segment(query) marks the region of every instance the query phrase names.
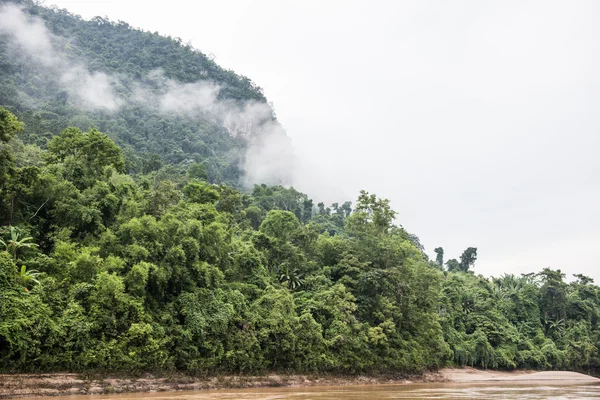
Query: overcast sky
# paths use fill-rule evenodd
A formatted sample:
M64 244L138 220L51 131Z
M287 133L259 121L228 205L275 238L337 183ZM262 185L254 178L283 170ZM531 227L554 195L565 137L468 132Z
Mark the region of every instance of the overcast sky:
M47 0L47 4L54 4L87 18L99 15L191 42L199 50L214 55L217 63L249 77L265 90L305 166L297 187L322 200L355 199L361 188L390 199L398 215L398 222L420 238L430 256L437 245L445 247L447 258L458 258L464 247L479 247L475 272L492 275L538 271L549 266L570 274L585 273L600 282L600 25L600 1L430 1L214 0L210 1L86 0Z

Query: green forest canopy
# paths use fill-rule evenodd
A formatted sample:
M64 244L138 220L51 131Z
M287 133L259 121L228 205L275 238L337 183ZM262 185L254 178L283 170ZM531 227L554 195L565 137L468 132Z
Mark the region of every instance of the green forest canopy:
M0 111L0 238L0 308L0 369L4 371L183 371L187 373L257 373L269 371L324 372L417 372L446 365L466 365L486 368L587 369L598 367L600 291L590 278L579 275L569 284L560 271L546 269L536 274L487 278L472 273L477 249L469 247L458 260L444 261L441 247L435 262L427 260L416 237L394 223L396 215L388 201L362 191L356 202L315 207L307 196L289 187L257 185L251 193L207 182L200 169L173 182L154 173L126 174L122 150L100 131L69 128L51 140L46 149L21 142L23 124L2 107Z

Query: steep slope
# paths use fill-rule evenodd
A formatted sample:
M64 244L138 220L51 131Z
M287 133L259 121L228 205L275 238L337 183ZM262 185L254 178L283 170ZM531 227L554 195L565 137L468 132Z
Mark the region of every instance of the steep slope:
M25 140L44 147L50 138L69 126L76 126L84 130L95 127L106 133L126 150L129 172L148 172L159 166L156 156L184 171L190 164L200 162L204 164L212 181L238 184L245 171L250 180L259 179L277 183L286 181L286 168L272 168L253 178L248 166L257 164L256 160L247 160L250 148L250 157L260 157L262 148L272 140L287 147L286 138L260 88L247 78L222 68L202 53L176 39L134 29L124 22L116 23L99 17L87 21L64 10L45 8L28 0L12 1L0 0L0 103L18 116L26 125Z

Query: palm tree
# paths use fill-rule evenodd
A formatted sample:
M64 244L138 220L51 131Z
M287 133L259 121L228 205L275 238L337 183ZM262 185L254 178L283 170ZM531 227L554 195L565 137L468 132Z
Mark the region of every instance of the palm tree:
M297 268L290 269L286 262L284 265L280 266L280 270L281 274L279 277L279 281L286 284L293 290L301 286L303 283L302 275Z
M558 320L552 321L544 320L544 322L546 326L547 333L562 334L564 331L566 326L565 321L564 319L560 319Z
M517 276L513 274L503 274L500 278L496 278L495 281L508 295L513 295L524 289L528 285L535 284L535 278L530 275L525 275Z
M463 310L467 315L471 312L475 311L477 303L481 302L481 293L470 290L462 292L460 295L461 297L461 305Z
M506 292L501 286L494 282L492 282L491 287L491 298L498 303L502 302L506 300L507 296Z
M29 291L28 287L32 284L37 284L41 283L36 279L41 273L35 270L27 271L26 265L22 265L20 270L17 276L17 279L22 286L24 286L26 292Z
M28 248L37 247L37 244L33 243L29 243L34 239L31 237L20 237L21 234L18 228L11 226L10 231L11 238L6 242L0 238L0 242L5 248L5 252L12 252L13 258L16 262L17 256L17 250L23 248Z

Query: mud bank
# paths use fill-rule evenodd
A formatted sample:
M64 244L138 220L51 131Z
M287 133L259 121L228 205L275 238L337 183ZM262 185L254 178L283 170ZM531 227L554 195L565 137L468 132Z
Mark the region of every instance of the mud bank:
M337 376L285 375L241 376L195 377L183 375L156 376L147 374L139 377L128 377L108 375L89 376L81 374L6 374L0 375L0 399L7 398L96 394L108 394L142 392L155 392L200 390L238 388L285 387L332 386L358 385L399 384L418 382L443 382L448 380L437 371L416 376L395 376L391 375L369 376Z
M178 374L163 376L145 375L137 377L128 377L111 375L55 374L8 374L0 375L0 399L24 397L130 393L139 392L156 392L202 390L235 388L294 387L327 386L402 384L430 382L480 383L493 382L512 384L524 384L529 386L586 384L600 384L600 379L588 375L565 371L538 372L534 371L503 371L481 370L470 368L446 368L438 371L415 376L395 376L391 375L367 376L344 376L288 375L240 376L194 377Z

